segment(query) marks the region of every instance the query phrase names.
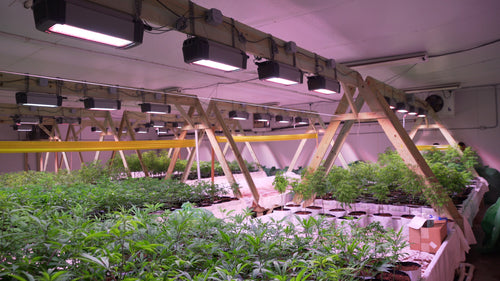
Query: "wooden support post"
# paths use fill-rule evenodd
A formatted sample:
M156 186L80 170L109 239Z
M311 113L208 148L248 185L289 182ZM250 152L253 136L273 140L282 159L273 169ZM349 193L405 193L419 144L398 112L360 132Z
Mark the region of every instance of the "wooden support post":
M181 182L185 182L188 178L192 165L193 165L196 154L196 149L193 149L189 154L187 160L186 166L183 174L181 178ZM202 130L199 136L198 141L198 147L200 147L202 140L205 134L205 132L206 131Z
M206 113L203 109L201 104L198 99L195 105L196 109L201 118L202 121L206 127L205 131L216 156L219 161L221 166L228 181L231 186L237 183L231 171L217 140L214 132L210 125L208 117ZM235 195L236 197L241 198L241 194L238 189ZM211 101L209 105L209 112L211 108L215 104ZM217 111L217 112L220 117L220 112Z
M73 136L74 141L78 141L78 137L76 133L73 125L71 123L68 128L69 131L70 129ZM79 158L82 165L84 162L83 156L81 152L78 152Z
M448 197L443 189L436 180L435 176L423 157L405 130L399 122L399 120L393 111L383 104L385 104L384 97L379 93L377 86L380 82L368 76L364 85L359 88L360 93L363 97L370 108L371 111L385 111L388 118L381 119L377 120L393 145L407 165L424 178L426 182L427 188L430 188L432 192L444 200L442 207L432 202L432 207L439 212L444 212L445 215L451 218L464 230L463 219L454 205L451 199Z
M301 153L304 147L306 142L307 142L307 139L302 139L300 142L298 147L294 155L287 171L288 172L292 172Z
M109 114L109 110L106 115L105 122L107 122L110 129L110 133L113 137L116 142L120 141L117 135L116 136L115 128L116 128L113 120L110 113ZM118 150L118 152L121 158L126 172L129 177L132 177L131 172L128 166L123 150Z
M181 148L177 147L176 147L173 152L165 178L166 179L170 179L174 171L175 165L179 157ZM187 116L190 119L193 115L195 111L195 107L191 106L188 111ZM178 138L178 139L183 140L184 140L186 136L188 131L186 130L181 132Z
M136 140L134 131L132 128L132 126L128 117L128 110L123 113L118 133L118 139L121 139L122 131L124 126L126 126L131 139L134 141ZM138 157L139 162L144 173L145 177L149 177L149 173L148 169L143 160L141 151L139 150L135 150Z
M257 166L258 170L262 172L263 170L262 166L259 161L253 148L249 142L245 142L245 144L250 154ZM241 135L245 135L244 132L244 131L240 123L241 122L236 122L236 123Z
M413 140L419 128L423 121L423 118L418 118L415 123L409 134L408 134L411 139Z

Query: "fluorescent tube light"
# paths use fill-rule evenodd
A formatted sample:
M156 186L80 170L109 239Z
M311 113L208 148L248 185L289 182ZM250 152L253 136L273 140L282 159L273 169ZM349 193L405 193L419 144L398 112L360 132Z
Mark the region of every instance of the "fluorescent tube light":
M264 113L254 113L253 115L254 121L263 121L261 122L270 121L271 119L271 118L270 114Z
M55 33L122 48L129 48L141 44L143 39L144 25L140 19L136 19L131 15L88 1L76 0L35 0L32 7L36 28L41 31L49 33Z
M288 124L286 123L291 123L292 119L291 117L287 116L280 115L276 115L275 117L275 121L279 123Z
M443 84L430 86L416 87L409 88L403 89L401 90L408 94L416 93L429 92L439 91L454 90L460 88L460 83L449 83L447 84Z
M25 125L14 125L13 128L15 131L22 132L31 132L33 129L33 125L23 124Z
M230 119L239 120L247 120L249 116L249 113L244 111L236 111L234 110L229 112L229 117Z
M258 67L258 75L260 80L264 80L284 85L291 85L301 83L303 82L303 75L301 70L295 67L277 62L273 61L266 61L264 62L257 63Z
M166 104L158 104L146 103L142 103L141 105L140 103L141 108L141 112L147 113L158 114L166 114L171 112L171 106Z
M238 49L207 40L206 38L194 37L184 41L182 49L185 62L204 66L225 71L233 71L242 69L246 69L248 56L242 51Z
M366 59L341 63L347 67L356 68L372 67L381 66L385 66L404 65L413 64L425 62L428 60L428 56L426 52L419 52L415 53L400 55L391 56L376 58Z
M86 98L84 101L84 105L86 109L95 110L119 110L121 107L121 102L118 100L101 99L95 98Z
M324 94L331 94L340 93L340 84L338 81L331 79L325 78L324 76L316 75L317 76L312 76L308 77L308 81L307 82L308 86L308 90Z
M62 105L62 97L54 94L43 93L27 92L17 92L16 95L16 103L19 105L29 106L46 107L57 107Z

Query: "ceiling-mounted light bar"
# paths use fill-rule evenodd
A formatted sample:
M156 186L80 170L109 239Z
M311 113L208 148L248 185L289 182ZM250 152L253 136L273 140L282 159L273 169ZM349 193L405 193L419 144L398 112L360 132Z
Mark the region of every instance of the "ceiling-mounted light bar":
M48 107L58 107L62 105L62 97L58 95L54 94L43 93L27 92L17 92L16 95L16 103L19 105L29 106Z
M224 45L199 37L193 37L184 41L182 49L185 62L200 65L225 71L233 71L247 68L247 61L248 57L245 52L235 48Z
M288 116L280 115L276 115L275 117L275 121L278 123L287 124L292 122L292 118Z
M87 98L85 99L84 100L84 106L86 109L95 110L120 110L121 108L121 102L118 100L103 99L93 98Z
M166 128L158 128L156 129L157 135L163 135L168 133L168 129Z
M291 85L301 83L303 82L303 74L301 70L295 67L274 61L266 61L264 62L257 63L258 67L258 75L260 80L265 80L267 81L285 85Z
M144 103L140 104L141 108L141 112L145 113L160 114L167 114L171 112L171 106L166 104L157 104L147 103Z
M23 132L31 132L33 129L33 125L29 125L25 124L23 125L14 125L13 128L14 131Z
M416 107L412 105L409 105L408 110L408 115L413 116L419 115L418 114Z
M76 0L35 0L32 7L36 28L41 31L49 33L55 33L122 48L129 48L141 44L143 39L144 25L140 19L136 19L131 15L88 1Z
M316 76L312 76L308 77L308 81L307 82L309 91L313 91L318 93L327 94L331 94L340 93L340 85L339 81L327 78L323 76L317 75Z
M449 84L444 84L429 86L419 87L415 87L403 89L401 90L408 94L416 93L429 92L439 91L454 90L460 88L460 83L447 83Z
M81 118L77 117L57 117L56 119L56 123L59 124L80 124L81 122Z
M254 121L259 121L263 122L270 121L271 119L271 115L267 113L254 113L253 116Z
M245 111L241 111L231 110L228 115L230 119L239 120L247 120L249 117L249 113Z
M414 53L401 55L391 56L376 58L366 59L341 63L344 65L353 68L358 68L356 69L367 67L388 66L413 64L425 62L428 60L428 56L426 52L417 52L419 53Z

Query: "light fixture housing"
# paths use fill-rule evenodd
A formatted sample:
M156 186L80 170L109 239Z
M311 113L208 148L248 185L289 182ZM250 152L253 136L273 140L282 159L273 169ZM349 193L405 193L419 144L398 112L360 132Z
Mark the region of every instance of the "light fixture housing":
M135 132L139 134L144 134L148 133L148 128L144 127L137 127L139 128L135 128Z
M91 127L91 132L102 133L103 132L101 128L99 127Z
M16 103L19 105L29 106L46 107L58 107L62 105L62 97L58 95L54 94L43 93L29 92L16 92Z
M315 75L317 76L312 76L308 77L308 81L307 82L308 86L308 90L323 94L331 94L340 93L340 85L339 81L333 80L320 75Z
M141 108L141 112L145 113L160 114L167 114L171 112L171 106L166 104L157 104L147 103L144 103L140 104Z
M395 110L399 113L407 113L408 111L407 104L404 102L397 102L396 105Z
M396 108L395 102L394 99L393 99L389 97L384 97L384 98L389 106L390 109L393 110Z
M415 106L411 105L409 105L408 110L408 115L414 116L418 115L418 113Z
M426 117L427 113L427 111L426 110L422 108L418 108L417 117Z
M254 113L253 116L254 121L259 121L263 122L270 121L271 119L271 115L267 113Z
M168 129L166 128L158 128L156 129L157 135L163 135L168 133Z
M292 118L288 116L280 115L276 115L275 117L275 121L278 123L287 124L292 122Z
M161 128L165 127L166 123L167 122L161 121L151 121L149 124L150 127L157 128Z
M239 120L247 120L249 117L249 113L245 111L239 111L233 110L228 113L230 119Z
M297 116L299 117L295 117L295 124L302 125L308 125L309 123L309 122L308 118Z
M13 130L20 132L31 132L33 129L33 125L24 124L22 125L15 125L13 126Z
M58 117L55 119L57 124L81 124L81 118L79 117Z
M179 128L179 129L183 127L184 125L184 123L182 122L172 122L171 125L173 128Z
M37 116L15 116L14 119L14 123L15 121L16 125L36 125L41 123L41 117Z
M34 0L32 7L36 29L49 33L56 33L108 45L114 46L118 48L129 48L141 44L143 39L144 25L142 21L133 17L133 16L92 2L79 0Z
M103 99L93 98L87 98L85 99L84 100L84 106L86 109L95 110L120 110L121 108L121 102L118 100Z
M298 84L303 82L303 74L301 70L295 67L274 61L267 61L263 62L257 63L258 69L258 75L260 80L264 80L284 85L289 85Z
M234 71L248 68L247 67L247 61L248 57L245 52L235 48L221 44L199 37L193 37L185 40L182 47L184 62L221 70L226 71Z

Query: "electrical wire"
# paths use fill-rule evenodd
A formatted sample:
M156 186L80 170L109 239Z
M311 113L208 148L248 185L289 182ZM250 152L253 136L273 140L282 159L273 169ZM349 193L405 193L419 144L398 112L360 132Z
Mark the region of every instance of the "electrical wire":
M182 16L176 13L176 12L169 8L169 7L159 0L156 0L157 4L158 3L164 8L173 14L178 17L180 17Z
M405 70L389 78L382 82L387 83L388 83L396 81L398 79L403 75L407 73L417 65L416 63L414 64Z
M500 39L498 39L485 43L472 47L460 50L454 51L449 52L441 54L427 56L430 58L435 58L445 56L462 53L484 47L500 42Z

